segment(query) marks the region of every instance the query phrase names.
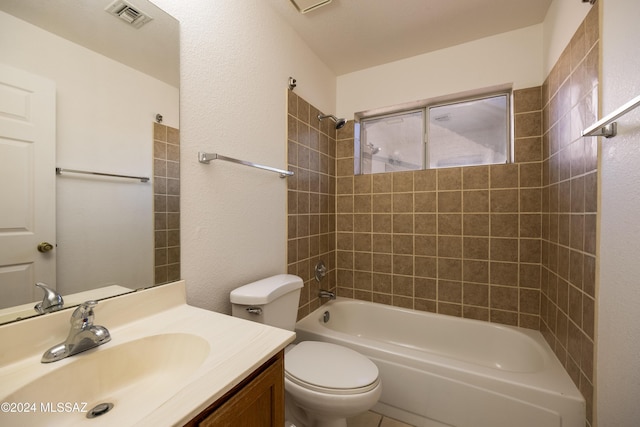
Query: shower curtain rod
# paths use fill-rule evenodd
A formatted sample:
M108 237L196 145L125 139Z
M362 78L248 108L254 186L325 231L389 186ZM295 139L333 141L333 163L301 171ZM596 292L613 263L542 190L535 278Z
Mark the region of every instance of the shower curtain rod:
M254 163L225 156L216 153L212 153L198 152L198 162L205 164L209 164L211 160L221 160L256 168L278 173L280 174L280 178L285 178L289 176L293 176L295 172L275 168Z

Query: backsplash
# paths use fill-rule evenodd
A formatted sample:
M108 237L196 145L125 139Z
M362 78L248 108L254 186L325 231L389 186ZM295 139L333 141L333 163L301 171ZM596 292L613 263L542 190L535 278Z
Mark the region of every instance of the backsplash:
M180 154L180 137L179 130L162 124L154 123L154 149L153 153L154 169L154 238L155 242L154 251L154 268L155 284L165 283L180 280Z

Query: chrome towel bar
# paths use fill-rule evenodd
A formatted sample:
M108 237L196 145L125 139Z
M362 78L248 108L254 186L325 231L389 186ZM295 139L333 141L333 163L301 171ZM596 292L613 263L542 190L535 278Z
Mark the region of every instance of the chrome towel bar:
M114 174L97 172L78 170L55 167L56 173L58 176L62 173L73 173L93 175L111 177L124 178L140 180L142 182L148 182L150 177L144 177Z
M225 156L216 153L212 153L198 152L198 162L205 164L209 164L211 160L221 160L239 164L269 171L279 173L281 178L286 178L286 177L294 175L294 172L275 168L258 164Z
M603 136L607 138L613 137L617 135L617 124L615 120L632 110L640 105L640 96L638 96L631 100L619 108L603 118L581 132L583 137L590 136Z

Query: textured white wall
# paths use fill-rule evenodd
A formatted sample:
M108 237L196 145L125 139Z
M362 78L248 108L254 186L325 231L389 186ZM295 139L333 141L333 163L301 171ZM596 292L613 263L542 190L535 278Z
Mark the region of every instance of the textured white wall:
M269 275L286 272L286 181L276 174L220 161L205 166L197 162L197 151L207 151L281 168L286 168L286 91L289 75L299 80L296 92L321 109L331 111L335 105L335 76L310 51L297 35L261 0L226 1L192 0L177 2L170 0L155 0L156 4L180 20L181 46L181 182L182 276L187 282L188 303L222 312L230 312L229 293L234 287Z
M486 87L513 83L514 90L543 84L542 83L590 9L590 5L574 0L554 0L542 24L513 31L379 66L339 76L338 81L337 115L352 118L354 113Z
M536 25L398 61L339 76L337 88L338 95L337 104L338 115L342 117L353 118L353 113L487 87L513 83L515 89L540 85L543 81L542 70L542 25Z
M640 406L637 401L640 393L640 266L638 257L640 253L640 226L638 214L640 207L640 109L618 119L618 137L602 140L601 147L600 207L600 223L598 311L596 389L598 426L637 426L640 421ZM602 45L602 116L606 115L636 96L640 95L640 49L640 36L636 20L640 13L640 2L633 0L608 0L600 2L602 17L601 41Z

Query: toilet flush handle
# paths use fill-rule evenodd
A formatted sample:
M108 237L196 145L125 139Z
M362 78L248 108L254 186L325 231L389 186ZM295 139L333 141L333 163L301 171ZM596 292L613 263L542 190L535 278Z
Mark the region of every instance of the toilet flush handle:
M258 307L247 307L246 310L248 313L256 315L261 315L262 313L262 308Z

